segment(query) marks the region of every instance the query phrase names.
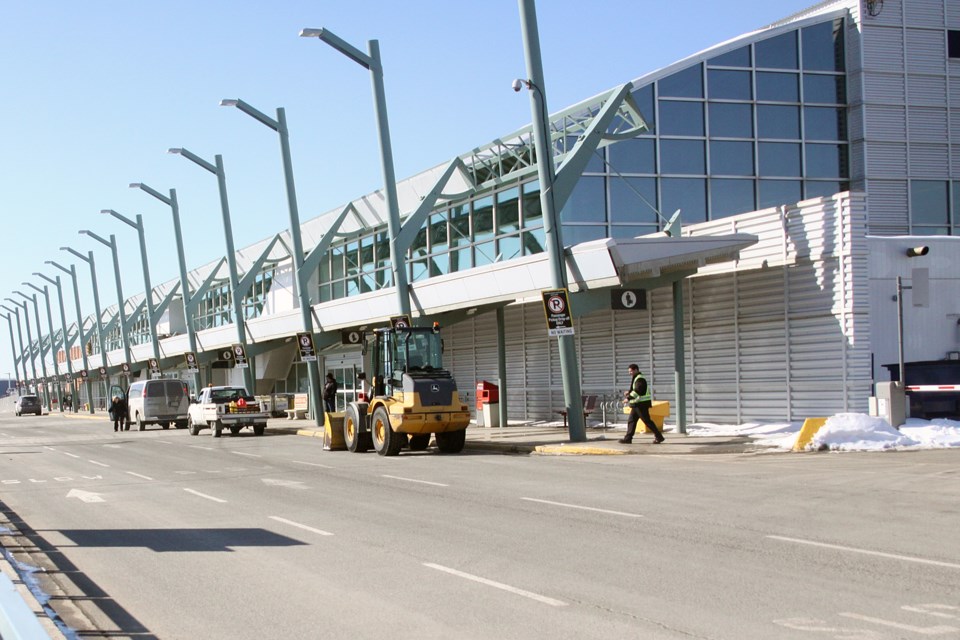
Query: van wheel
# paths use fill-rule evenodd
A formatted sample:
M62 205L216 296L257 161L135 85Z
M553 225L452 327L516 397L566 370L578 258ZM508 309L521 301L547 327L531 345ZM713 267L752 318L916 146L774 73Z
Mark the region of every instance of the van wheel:
M223 426L221 421L217 419L211 426L212 436L216 438L222 437L221 436Z
M139 413L135 416L135 420L137 427L138 431L144 431L145 429L145 424L143 420L141 415Z
M192 419L188 419L187 425L190 436L194 436L198 435L200 430L198 426L193 423Z

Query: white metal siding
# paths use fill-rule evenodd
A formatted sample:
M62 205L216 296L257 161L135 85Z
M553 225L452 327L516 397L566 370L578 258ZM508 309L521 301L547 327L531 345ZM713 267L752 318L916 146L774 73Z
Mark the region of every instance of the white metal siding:
M910 136L912 140L923 142L942 143L948 138L947 131L947 110L942 108L918 107L910 106L908 110Z
M944 144L917 144L910 144L909 160L911 177L927 179L934 178L949 178L948 160L948 146Z
M907 139L907 130L906 109L902 106L892 106L868 104L865 107L866 120L865 127L865 137L870 140L877 140L903 142Z
M912 106L927 106L946 107L947 88L946 77L942 75L921 75L911 74L908 78L908 103Z
M944 8L943 0L910 0L904 5L905 23L910 26L923 27L943 27L945 23Z
M870 178L904 178L907 174L907 152L905 143L869 142L866 149L867 166Z
M942 29L938 30L907 28L906 33L907 63L907 70L911 73L944 73L946 53L945 33Z
M909 229L908 216L908 197L907 184L905 180L879 180L869 179L868 184L870 213L869 230L871 234L886 235L899 235L908 233Z
M872 26L865 23L863 31L864 35L864 69L868 71L893 72L893 73L902 72L904 65L904 49L903 34L901 29Z
M864 97L866 102L874 104L890 104L901 106L906 102L906 92L903 73L866 72L864 76Z

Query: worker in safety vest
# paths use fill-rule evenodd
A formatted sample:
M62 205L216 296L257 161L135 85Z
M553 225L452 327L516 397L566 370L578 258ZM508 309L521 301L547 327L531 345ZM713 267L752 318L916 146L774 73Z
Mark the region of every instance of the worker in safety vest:
M635 432L638 420L642 420L644 424L654 435L654 444L659 444L664 441L664 437L650 416L650 408L652 404L652 394L645 378L636 364L630 364L628 369L631 379L631 388L625 392L625 399L627 404L631 409L627 424L627 434L618 442L626 444L631 444Z

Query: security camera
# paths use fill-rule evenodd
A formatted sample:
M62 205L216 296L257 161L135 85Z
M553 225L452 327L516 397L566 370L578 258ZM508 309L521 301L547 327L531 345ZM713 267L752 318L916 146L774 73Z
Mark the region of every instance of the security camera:
M929 253L929 246L921 245L922 246L911 247L906 250L906 257L915 257L924 256Z
M522 88L523 86L523 82L522 80L518 78L519 79L514 79L512 83L512 87L515 92L519 92Z

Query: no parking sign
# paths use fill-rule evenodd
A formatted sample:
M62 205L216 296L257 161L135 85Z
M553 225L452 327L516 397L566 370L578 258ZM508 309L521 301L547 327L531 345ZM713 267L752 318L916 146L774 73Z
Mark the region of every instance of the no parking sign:
M570 310L567 289L562 289L542 291L542 296L548 329L548 334L552 336L575 335L574 326Z

